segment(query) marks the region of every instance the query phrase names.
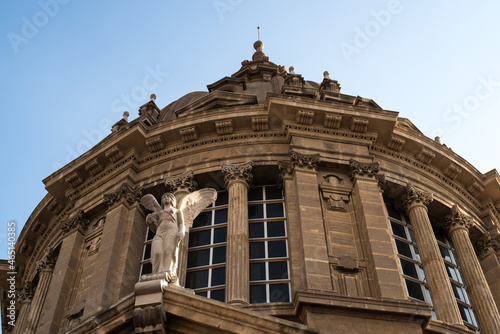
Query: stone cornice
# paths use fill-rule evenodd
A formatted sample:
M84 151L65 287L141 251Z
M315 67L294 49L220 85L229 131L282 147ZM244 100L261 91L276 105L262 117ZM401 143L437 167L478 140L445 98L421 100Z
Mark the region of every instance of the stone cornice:
M76 229L80 229L85 230L88 226L89 224L89 220L87 219L83 210L79 210L73 217L66 219L62 220L61 223L61 230L66 234Z
M227 188L231 183L236 182L241 182L249 186L251 185L253 179L252 170L253 164L252 160L247 162L238 164L228 164L222 165L222 171L224 174L224 180L226 184Z
M340 129L330 128L322 126L310 125L306 125L288 121L284 121L284 127L288 134L291 131L302 131L311 132L319 135L336 136L340 137L347 141L350 139L356 141L362 140L363 141L367 141L367 145L372 145L377 139L377 134L370 132L357 132L345 129Z
M169 190L167 190L175 194L176 192L180 191L193 192L199 186L194 178L194 172L188 169L185 173L168 178L165 180L165 184Z
M474 224L470 217L463 213L461 209L459 208L457 204L454 204L451 209L451 213L445 216L445 222L438 223L438 226L444 229L449 234L453 232L458 229L464 229L468 231Z
M134 188L126 183L122 183L120 187L115 191L109 194L105 194L103 197L103 202L110 207L114 206L114 205L119 203L123 200L129 204L133 204L140 201L143 192L142 188Z
M419 190L414 186L410 183L408 183L406 189L406 194L402 195L403 205L404 209L409 210L415 206L419 206L418 205L427 207L427 206L433 199L432 194Z

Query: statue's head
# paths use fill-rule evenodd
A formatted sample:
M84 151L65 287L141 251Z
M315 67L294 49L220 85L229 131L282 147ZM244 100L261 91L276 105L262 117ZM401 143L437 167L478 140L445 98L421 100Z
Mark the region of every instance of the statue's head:
M175 196L171 193L164 193L161 199L162 204L163 208L166 204L169 204L173 206L174 207L176 207L176 200Z

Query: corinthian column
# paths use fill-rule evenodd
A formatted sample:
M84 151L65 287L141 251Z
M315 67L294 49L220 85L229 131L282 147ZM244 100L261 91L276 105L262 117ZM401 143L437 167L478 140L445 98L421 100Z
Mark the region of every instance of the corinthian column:
M432 195L418 190L413 185L407 184L407 192L403 197L404 204L413 227L415 237L418 247L422 265L424 270L435 311L438 319L452 324L464 325L463 323L446 270L428 215L427 205L433 200Z
M253 163L250 161L240 164L231 164L223 165L222 169L228 192L228 218L227 237L226 280L226 302L234 304L249 304L249 257L248 202L247 193L253 177L251 171Z
M473 224L470 218L461 211L457 205L453 205L451 214L446 217L446 225L444 226L453 242L460 263L460 267L464 276L467 290L470 296L475 313L477 316L482 334L496 334L500 333L500 317L487 282L475 253L474 249L469 237L469 229Z
M41 314L43 305L47 294L52 276L53 271L57 260L57 255L53 249L49 248L46 251L44 258L37 263L37 268L36 268L39 273L39 280L31 305L30 313L28 317L25 321L27 321L27 325L24 330L24 333L35 333L36 327Z
M171 192L175 195L177 204L188 194L196 189L197 183L194 179L194 175L193 171L188 171L180 175L175 176L165 181L165 184L169 190ZM192 221L190 226L186 226L186 230L184 238L181 239L178 249L177 259L177 273L173 274L178 276L178 284L181 286L185 286L187 266L187 260L189 237L189 231L192 226Z

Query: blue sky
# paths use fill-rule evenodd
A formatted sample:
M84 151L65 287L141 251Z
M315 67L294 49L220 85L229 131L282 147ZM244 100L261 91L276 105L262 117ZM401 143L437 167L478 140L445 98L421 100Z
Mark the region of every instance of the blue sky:
M151 93L157 94L157 103L161 108L190 91L206 90L206 86L237 71L242 60L251 59L259 25L266 55L277 64L294 67L306 80L321 81L323 71L328 70L332 78L340 82L343 93L372 98L384 109L398 111L401 117L409 118L423 133L432 138L439 135L444 143L484 173L500 166L499 150L500 76L499 1L470 2L392 1L263 1L251 0L167 1L122 1L118 2L62 0L20 1L7 0L0 3L0 55L2 128L0 142L2 190L0 200L0 258L7 258L6 242L7 222L14 220L20 229L46 192L42 180L75 158L110 133L110 125L121 118L124 111L130 111L130 120L138 117L137 108L148 100Z

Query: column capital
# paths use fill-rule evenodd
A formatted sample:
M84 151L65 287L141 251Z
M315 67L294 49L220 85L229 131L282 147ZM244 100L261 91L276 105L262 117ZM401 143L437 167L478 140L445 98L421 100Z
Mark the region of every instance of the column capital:
M188 193L192 192L196 189L198 185L194 178L194 174L192 170L189 170L183 173L166 179L164 183L167 187L169 191L175 194L180 191Z
M350 159L349 162L350 174L351 180L360 178L377 180L380 187L385 181L385 176L379 173L379 162L365 163L357 161L354 159Z
M79 210L77 213L70 218L65 219L61 221L61 228L64 233L67 234L72 231L76 229L80 229L85 230L88 226L90 221L87 219L85 214L83 210Z
M320 162L320 154L314 154L310 155L299 153L293 150L289 150L290 158L290 166L291 170L297 169L310 170L317 171L317 168Z
M18 295L21 304L27 303L30 304L32 300L35 292L35 288L32 282L30 281L24 283L22 288Z
M108 194L104 194L103 198L103 202L110 208L118 203L123 200L129 204L133 204L140 201L143 191L141 187L135 188L132 187L126 183L122 183L122 184L117 190L113 192Z
M224 174L224 180L226 184L227 188L231 183L236 182L241 182L245 184L249 187L252 182L253 178L252 172L253 162L248 160L247 162L238 164L226 164L222 165L222 171Z
M496 253L500 251L500 247L499 243L491 238L491 234L490 233L486 233L476 242L475 246L477 255L479 259L482 259L488 255L492 253Z
M407 210L407 211L413 207L418 205L426 207L429 203L433 201L433 197L431 193L426 192L419 190L414 186L410 183L408 183L406 189L406 194L402 195L403 204L403 208Z
M444 229L447 233L451 233L458 229L464 229L468 231L473 225L472 219L464 213L462 211L458 206L459 205L454 204L451 209L451 213L445 217L445 221L437 225Z
M45 271L53 271L58 257L58 255L55 251L55 250L51 248L47 248L45 252L44 257L36 263L36 270L40 272Z

